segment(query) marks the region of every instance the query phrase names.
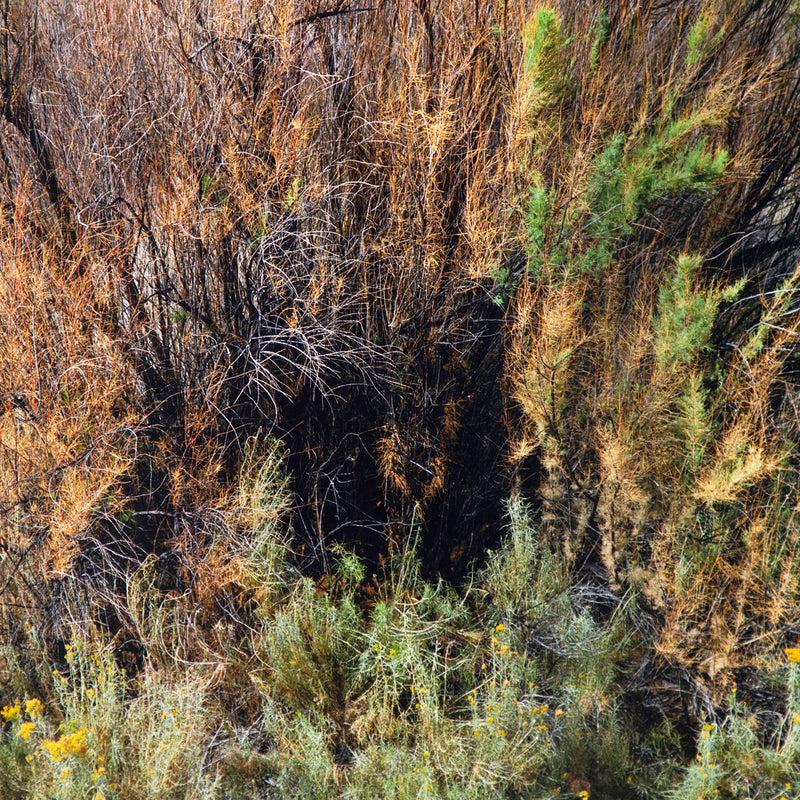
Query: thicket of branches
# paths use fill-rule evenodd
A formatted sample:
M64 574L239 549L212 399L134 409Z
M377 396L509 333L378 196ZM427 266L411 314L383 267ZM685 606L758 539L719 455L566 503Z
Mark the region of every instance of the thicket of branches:
M502 539L505 502L516 491L532 503L543 541L566 560L573 582L596 591L598 614L636 592L644 684L664 668L687 677L700 704L713 709L742 668L765 665L800 632L797 516L797 265L800 254L800 13L789 0L516 3L382 2L373 5L238 1L4 0L0 36L0 392L0 537L4 640L28 647L34 632L57 657L71 620L85 630L98 625L135 661L148 658L129 595L131 577L144 563L155 564L160 590L182 593L210 620L246 621L254 600L237 566L253 543L243 486L279 439L292 498L285 508L298 568L332 580L331 555L351 547L368 565L366 596L388 562L419 531L427 574L458 579Z

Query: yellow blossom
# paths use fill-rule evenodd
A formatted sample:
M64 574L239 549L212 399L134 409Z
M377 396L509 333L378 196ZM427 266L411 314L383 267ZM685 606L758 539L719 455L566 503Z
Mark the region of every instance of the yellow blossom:
M794 712L792 716L792 720L795 725L800 725L800 715L796 712Z
M89 730L86 726L76 732L69 734L62 735L59 739L55 741L47 739L42 742L42 748L47 751L53 761L58 761L63 759L70 755L81 755L87 751L86 734Z
M792 647L783 649L789 661L793 663L800 663L800 648Z
M18 731L18 736L25 740L27 740L32 732L35 728L35 722L23 722Z
M505 629L504 623L500 623L495 626L495 631L498 632L503 632Z
M589 796L589 792L587 790L583 790L578 793L578 796L584 800L588 800Z
M20 714L20 706L16 704L11 706L4 706L0 713L6 720L12 721L18 718Z
M34 698L26 701L25 710L29 716L34 717L38 715L41 711L41 707L42 705L40 700Z

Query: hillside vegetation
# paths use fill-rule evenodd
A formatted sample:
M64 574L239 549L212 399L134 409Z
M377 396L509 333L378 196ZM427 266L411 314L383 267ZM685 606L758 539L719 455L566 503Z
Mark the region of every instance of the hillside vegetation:
M794 0L485 1L421 0L347 4L338 0L2 0L0 17L0 798L74 800L621 798L800 798L800 301L800 5Z

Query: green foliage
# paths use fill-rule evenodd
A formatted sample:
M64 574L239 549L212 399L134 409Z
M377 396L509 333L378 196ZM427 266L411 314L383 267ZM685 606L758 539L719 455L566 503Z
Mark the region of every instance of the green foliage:
M690 67L696 64L711 49L720 41L724 34L724 28L720 28L711 39L710 35L715 23L714 15L715 9L713 3L707 3L702 9L700 14L692 26L687 37L686 67Z
M657 364L662 369L678 369L693 361L708 347L712 326L719 304L724 298L722 294L713 290L699 292L695 287L696 276L701 265L701 259L695 256L681 255L676 260L675 270L669 280L662 285L658 297L656 314L653 325L654 333L654 347Z
M608 14L605 8L601 8L598 13L593 40L589 56L589 61L590 69L595 69L597 65L601 49L607 42L610 30L610 24Z
M560 21L555 11L551 8L545 6L535 12L523 32L525 48L522 65L525 72L530 75L534 85L543 95L543 104L557 101L569 86L569 74L566 70L563 52L566 43L561 33Z
M593 242L580 257L578 273L595 274L610 267L615 252L633 231L632 224L674 193L708 191L723 173L728 159L724 150L709 151L705 138L685 148L679 144L687 134L704 122L699 118L687 118L669 122L661 132L652 134L640 143L620 132L616 133L594 160L581 200L588 212L588 217L581 222L581 233Z
M66 669L53 672L53 697L44 704L34 697L5 707L5 716L17 709L7 729L0 736L0 762L10 768L0 776L4 797L28 797L64 800L143 798L150 800L172 800L176 798L214 798L217 793L217 784L204 766L210 721L208 688L188 675L170 686L149 673L140 682L135 697L128 689L127 677L106 652L97 652L77 641L66 648Z
M725 149L711 147L701 131L722 121L724 108L715 100L678 115L674 111L678 88L670 91L660 117L645 131L639 125L632 130L616 130L605 135L602 149L589 148L580 140L570 152L570 142L558 134L563 109L551 102L557 97L563 105L569 95L567 79L555 84L554 75L570 75L563 53L566 44L561 37L558 18L550 8L540 9L526 30L525 72L520 81L526 86L532 83L550 102L536 105L539 123L566 152L565 160L591 163L584 180L564 187L568 197L559 197L561 187L545 183L540 169L530 167L525 222L529 255L529 270L538 280L566 282L581 274L600 274L610 267L618 250L633 231L633 224L678 193L710 192L729 164ZM598 49L608 36L608 16L600 14L589 60L595 65ZM543 141L541 147L544 153L548 144Z
M698 736L696 757L670 795L675 800L724 797L740 799L769 800L778 797L793 797L800 782L798 755L800 751L800 684L797 661L788 664L787 709L779 718L770 739L766 742L763 730L754 714L733 693L728 697L727 714L721 722L704 722Z

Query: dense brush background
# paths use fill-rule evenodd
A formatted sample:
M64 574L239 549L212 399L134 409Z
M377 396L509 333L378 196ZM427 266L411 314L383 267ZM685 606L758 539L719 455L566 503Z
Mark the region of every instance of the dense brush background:
M0 7L0 363L0 797L53 799L288 798L800 797L800 301L800 5L794 0L508 1L257 2L253 0L3 0Z

